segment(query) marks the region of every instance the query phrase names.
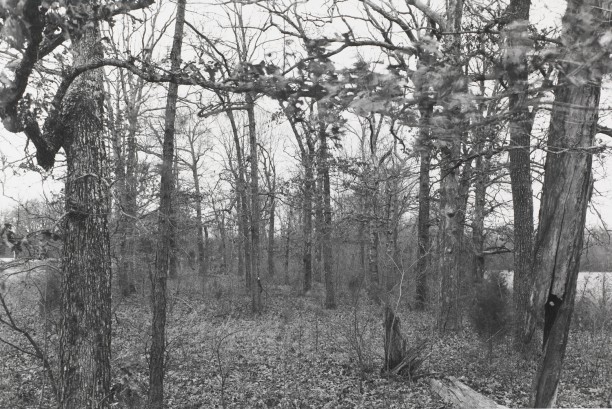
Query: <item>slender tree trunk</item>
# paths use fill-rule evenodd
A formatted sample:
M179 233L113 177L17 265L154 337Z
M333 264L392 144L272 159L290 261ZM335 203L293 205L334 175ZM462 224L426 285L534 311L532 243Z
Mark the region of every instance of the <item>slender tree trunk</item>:
M268 258L267 262L268 266L268 275L272 278L275 274L275 265L274 261L275 241L275 214L276 210L275 189L275 182L273 182L272 187L272 191L270 207L268 237Z
M597 128L602 76L610 61L606 57L610 53L603 46L602 36L609 36L610 31L611 3L592 0L581 1L570 0L563 21L562 43L566 46L560 57L559 77L551 117L538 231L535 242L534 269L538 274L534 292L531 297L536 308L544 308L544 352L535 378L531 403L533 407L555 407L557 393L568 337L574 304L583 240L586 212L592 189L592 147Z
M227 239L226 222L225 215L222 209L218 218L218 226L220 238L219 248L219 252L221 257L221 263L220 270L222 274L227 274Z
M312 275L313 271L312 260L312 218L313 192L314 178L311 159L306 159L304 162L305 173L304 178L303 205L303 284L303 292L306 293L312 289ZM305 154L310 156L310 152Z
M196 237L197 243L197 271L202 280L205 280L205 273L206 269L205 260L205 247L203 229L202 200L203 200L199 183L199 177L196 165L192 169L192 174L194 181L195 194L197 198L195 203L196 211L196 225L197 233Z
M507 30L507 48L503 66L508 76L508 87L511 92L509 100L509 108L512 118L509 123L510 145L509 155L510 161L509 167L512 191L514 220L514 261L513 292L515 316L514 340L515 346L521 349L531 343L536 323L526 318L529 313L529 292L534 283L532 271L533 231L533 200L530 159L530 144L531 122L528 107L528 71L526 54L529 48L528 30L531 0L512 0L508 6L509 26Z
M152 334L149 367L149 383L148 406L153 409L164 408L164 388L166 337L166 290L168 273L171 269L172 254L173 204L175 178L173 174L173 166L175 158L174 149L176 106L178 94L178 85L170 82L169 86L166 106L160 191L159 226L159 238L157 248L155 273L152 279ZM181 53L185 15L186 0L178 0L174 37L170 56L172 72L176 72L180 69Z
M332 231L332 217L331 194L328 145L325 124L321 122L319 131L320 153L319 162L320 176L320 180L322 184L322 201L321 239L323 262L323 270L326 294L325 297L325 308L332 309L336 307L335 293L333 273L333 254Z
M289 272L290 250L291 238L292 228L291 221L293 217L293 210L290 206L289 213L287 218L286 227L286 233L285 256L284 268L285 272L285 285L289 285Z
M255 314L261 312L262 307L261 294L260 269L261 254L260 237L260 209L259 190L258 157L257 134L256 128L253 96L248 93L244 96L247 107L250 153L251 175L251 241L252 245L251 272L251 282L252 310Z
M226 114L229 120L232 131L233 140L236 150L236 157L238 164L238 178L236 182L237 186L238 194L240 198L237 210L240 213L239 218L239 231L242 247L244 251L244 275L246 288L250 291L251 285L252 247L250 235L249 212L245 163L243 156L243 149L240 140L240 134L235 117L227 99L220 94L217 94L222 104L226 106Z
M486 189L487 185L490 159L480 154L476 159L475 169L476 171L476 176L474 192L474 205L472 227L472 241L474 248L474 256L472 278L472 283L477 283L483 280L484 276L485 263L484 252L484 227L486 196Z
M110 408L111 364L111 272L110 243L107 216L110 210L109 178L102 120L102 74L100 70L91 70L79 76L71 86L62 103L60 117L65 138L64 148L66 153L67 163L65 236L63 252L59 366L60 370L59 407L63 409L84 408ZM82 65L94 59L103 57L99 44L99 31L94 25L71 37L75 65Z
M321 283L324 274L323 269L323 228L324 223L323 204L323 187L322 172L320 160L320 146L319 148L319 156L316 167L317 169L317 177L313 184L316 193L315 193L313 198L314 202L315 223L314 224L315 229L314 240L314 264L313 269L314 277L314 281Z
M418 252L416 283L416 306L417 310L424 310L427 305L429 296L428 281L431 257L430 254L431 249L429 228L430 226L430 170L431 166L430 127L429 121L433 112L433 104L427 104L420 109L421 115L419 136L421 145L420 160L419 183L419 191L418 196L419 202L419 206L417 228Z

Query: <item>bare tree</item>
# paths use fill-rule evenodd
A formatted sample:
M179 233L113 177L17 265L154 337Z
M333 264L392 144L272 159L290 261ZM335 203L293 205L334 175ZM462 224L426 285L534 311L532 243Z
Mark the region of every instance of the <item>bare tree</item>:
M170 269L172 245L172 231L175 223L173 207L173 195L175 190L174 157L176 107L178 94L178 84L170 82L166 105L160 191L158 246L156 257L155 272L152 278L152 339L150 351L149 372L149 390L148 401L151 408L163 408L164 395L165 353L166 347L166 295L167 279ZM175 29L170 57L171 71L176 72L180 69L181 53L185 19L186 0L178 0L177 7Z

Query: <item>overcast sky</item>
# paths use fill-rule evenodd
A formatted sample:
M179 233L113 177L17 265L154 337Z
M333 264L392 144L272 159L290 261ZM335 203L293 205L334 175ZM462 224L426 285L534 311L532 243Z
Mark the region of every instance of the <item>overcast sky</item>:
M7 133L0 125L0 212L13 207L18 203L29 199L47 197L53 192L59 191L64 183L54 179L53 175L61 174L61 169L55 171L51 174L42 174L19 167L25 155L26 142L24 136ZM612 226L612 186L610 176L605 169L612 169L610 166L602 166L596 161L594 171L596 181L595 188L601 195L596 195L593 199L594 204L607 224ZM541 27L558 25L565 8L564 3L559 1L534 1L532 9L532 22ZM612 127L612 121L610 116L611 94L609 85L602 100L602 117L600 122ZM287 136L279 146L282 153L292 149L293 137ZM204 4L194 2L190 2L192 8L192 17L201 14L199 10L203 10ZM590 210L587 223L592 224L596 223L598 215ZM612 144L608 138L602 136L604 143ZM540 124L540 128L546 129L548 124ZM612 166L612 161L605 158L605 162ZM28 152L32 153L32 146ZM169 32L165 35L169 38ZM171 7L170 3L166 7Z

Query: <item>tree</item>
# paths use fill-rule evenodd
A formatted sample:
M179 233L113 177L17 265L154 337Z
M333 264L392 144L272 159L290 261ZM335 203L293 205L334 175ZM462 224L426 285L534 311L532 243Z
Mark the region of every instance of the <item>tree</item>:
M151 2L100 4L95 1L85 1L67 9L65 20L46 18L47 13L56 13L55 8L49 9L38 0L30 0L22 3L20 8L2 10L23 22L14 26L13 38L27 39L27 45L17 43L13 45L23 51L23 57L12 65L14 77L0 92L0 116L6 129L15 133L23 131L36 148L38 164L47 170L53 168L58 151L63 148L67 158L68 174L65 190L64 244L62 270L62 306L58 400L60 408L109 407L110 399L111 281L110 245L107 216L110 210L108 169L104 142L102 74L100 70L87 71L77 77L73 74L81 66L102 58L103 54L97 21L134 9L145 7ZM69 34L71 40L72 66L65 74L50 103L38 104L25 92L32 77L34 65L41 62L61 44ZM37 114L43 110L47 113L44 125L39 126ZM60 7L55 2L51 7Z
M512 117L509 123L510 144L509 155L510 161L509 166L512 190L514 221L514 304L516 321L515 330L515 345L520 347L529 342L529 334L533 332L533 328L524 328L526 321L523 316L528 313L528 301L529 291L533 284L531 267L533 243L533 200L530 159L530 143L532 119L528 110L527 100L528 96L528 69L526 55L529 49L528 26L531 0L512 0L506 11L508 17L506 54L504 60L504 67L508 80L508 87L511 93L509 99L509 110Z
M606 2L604 8L599 1L570 0L563 18L562 48L559 55L559 71L549 129L545 170L538 230L535 241L533 269L538 272L535 290L530 296L535 308L544 308L544 353L535 378L531 403L533 407L555 407L558 386L566 348L574 304L583 240L586 211L592 188L592 166L593 142L597 128L602 76L609 68L609 40L612 35L610 2ZM531 311L533 320L537 311Z
M173 196L175 189L174 162L175 128L176 108L178 93L178 83L169 83L165 115L160 194L158 239L155 266L155 273L152 278L152 338L150 351L149 372L149 392L148 396L149 408L163 408L166 340L165 336L166 326L166 293L167 279L170 269L173 234L172 230L176 222L174 217L173 202ZM178 0L174 36L170 55L171 71L176 73L180 68L181 54L185 17L186 0Z

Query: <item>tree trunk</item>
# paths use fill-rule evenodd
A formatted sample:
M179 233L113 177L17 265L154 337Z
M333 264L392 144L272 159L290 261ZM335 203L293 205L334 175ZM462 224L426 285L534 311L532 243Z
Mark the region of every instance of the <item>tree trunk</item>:
M165 339L166 323L166 289L168 273L171 269L172 254L173 202L175 183L173 164L175 159L174 148L176 108L178 92L178 85L170 82L168 92L165 116L165 123L162 158L162 165L160 189L159 225L155 272L152 278L152 336L150 349L148 406L153 409L164 408L164 388L166 337ZM174 37L170 56L172 72L176 72L180 69L181 49L185 19L185 12L186 0L178 0Z
M285 276L285 285L289 285L289 268L290 254L291 234L292 230L291 221L293 217L293 210L290 206L289 213L287 218L286 227L286 233L285 256L284 266Z
M474 254L472 278L472 283L478 283L484 279L485 262L484 253L484 227L486 196L486 189L487 185L490 159L480 154L476 159L475 169L476 171L476 177L474 191L474 205L472 227L472 241L474 248Z
M199 183L199 176L195 165L192 170L195 192L197 198L195 203L196 209L196 224L197 234L196 238L197 242L197 271L202 280L205 280L206 273L205 248L203 227L204 228L202 217L203 217L202 210L202 200L203 200Z
M336 307L335 293L333 275L333 257L332 228L331 188L330 185L329 162L327 136L325 124L321 123L319 132L320 152L319 162L320 178L322 190L322 201L321 239L323 262L323 272L326 292L325 299L325 308L332 309Z
M416 310L424 310L427 306L429 294L428 283L428 278L431 258L430 253L431 249L429 228L430 226L430 171L431 165L430 126L429 122L433 111L433 104L427 104L420 110L421 114L419 136L421 145L420 160L419 183L419 191L418 196L419 204L417 228L418 252L418 256L416 278Z
M256 313L260 313L262 308L261 294L260 269L261 252L260 239L260 211L259 188L258 161L258 155L257 136L254 107L254 100L252 94L248 93L244 96L247 107L249 137L250 151L251 177L251 241L252 245L251 272L251 282L252 312Z
M251 240L249 232L250 231L247 187L245 163L243 156L243 152L242 145L240 141L240 134L233 112L228 105L225 98L220 94L218 94L219 100L227 107L226 113L231 126L233 139L236 150L236 157L238 164L238 180L236 181L238 193L240 198L237 210L239 213L239 231L242 247L244 251L244 277L247 290L251 289L251 281L252 251Z
M273 190L271 197L268 236L268 258L267 262L268 266L268 275L272 278L275 274L275 265L274 261L275 241L275 218L276 206L275 193Z
M313 192L314 178L311 159L306 159L304 166L305 169L303 199L303 237L303 292L306 293L311 290L312 284L312 275L313 271L312 264L312 218ZM305 155L310 156L309 152Z
M528 71L526 55L529 47L527 42L531 0L512 0L508 7L509 23L510 27L507 31L507 48L504 60L504 68L508 76L508 87L510 91L509 108L512 118L509 122L510 145L509 154L509 169L512 190L514 221L514 262L513 291L515 318L514 345L520 349L530 344L535 328L535 322L527 319L529 292L534 283L532 271L533 231L533 200L530 159L530 144L531 122L528 107Z
M93 70L79 76L71 86L62 103L60 117L65 138L64 147L67 160L67 177L65 189L66 210L62 273L62 295L59 366L60 372L59 407L67 409L78 408L109 408L111 369L110 359L111 349L111 274L110 243L107 216L110 211L109 176L104 141L105 137L102 120L102 74L100 70ZM94 59L102 57L96 25L72 36L72 48L76 67Z
M449 101L441 101L445 104L444 114L451 128L445 129L438 129L438 140L442 142L440 149L441 156L440 163L440 213L439 240L441 287L441 293L440 308L437 319L438 328L441 332L458 330L461 326L460 286L461 246L463 235L463 226L460 222L460 210L458 171L457 162L460 156L460 149L463 119L459 109L451 103L455 93L465 92L464 85L458 79L463 75L460 69L461 37L460 38L463 7L463 0L447 1L447 19L448 27L457 34L450 36L446 48L451 60L449 64L453 65L449 79L454 84L454 88L449 91Z
M323 280L323 229L324 220L323 209L323 185L321 163L320 162L321 158L320 147L319 148L319 154L317 160L317 177L313 184L314 185L315 193L313 197L315 210L315 215L314 254L314 267L313 265L314 280L320 284Z
M601 36L609 35L610 7L602 7L601 2L593 0L582 1L570 0L563 21L562 41L566 48L560 58L560 70L551 117L538 231L535 242L533 269L538 275L532 300L537 308L544 308L544 353L535 378L532 399L533 407L555 407L558 386L566 348L574 304L583 240L586 211L592 188L592 154L589 150L593 145L597 127L602 75L609 61L604 57L610 53L602 47Z

